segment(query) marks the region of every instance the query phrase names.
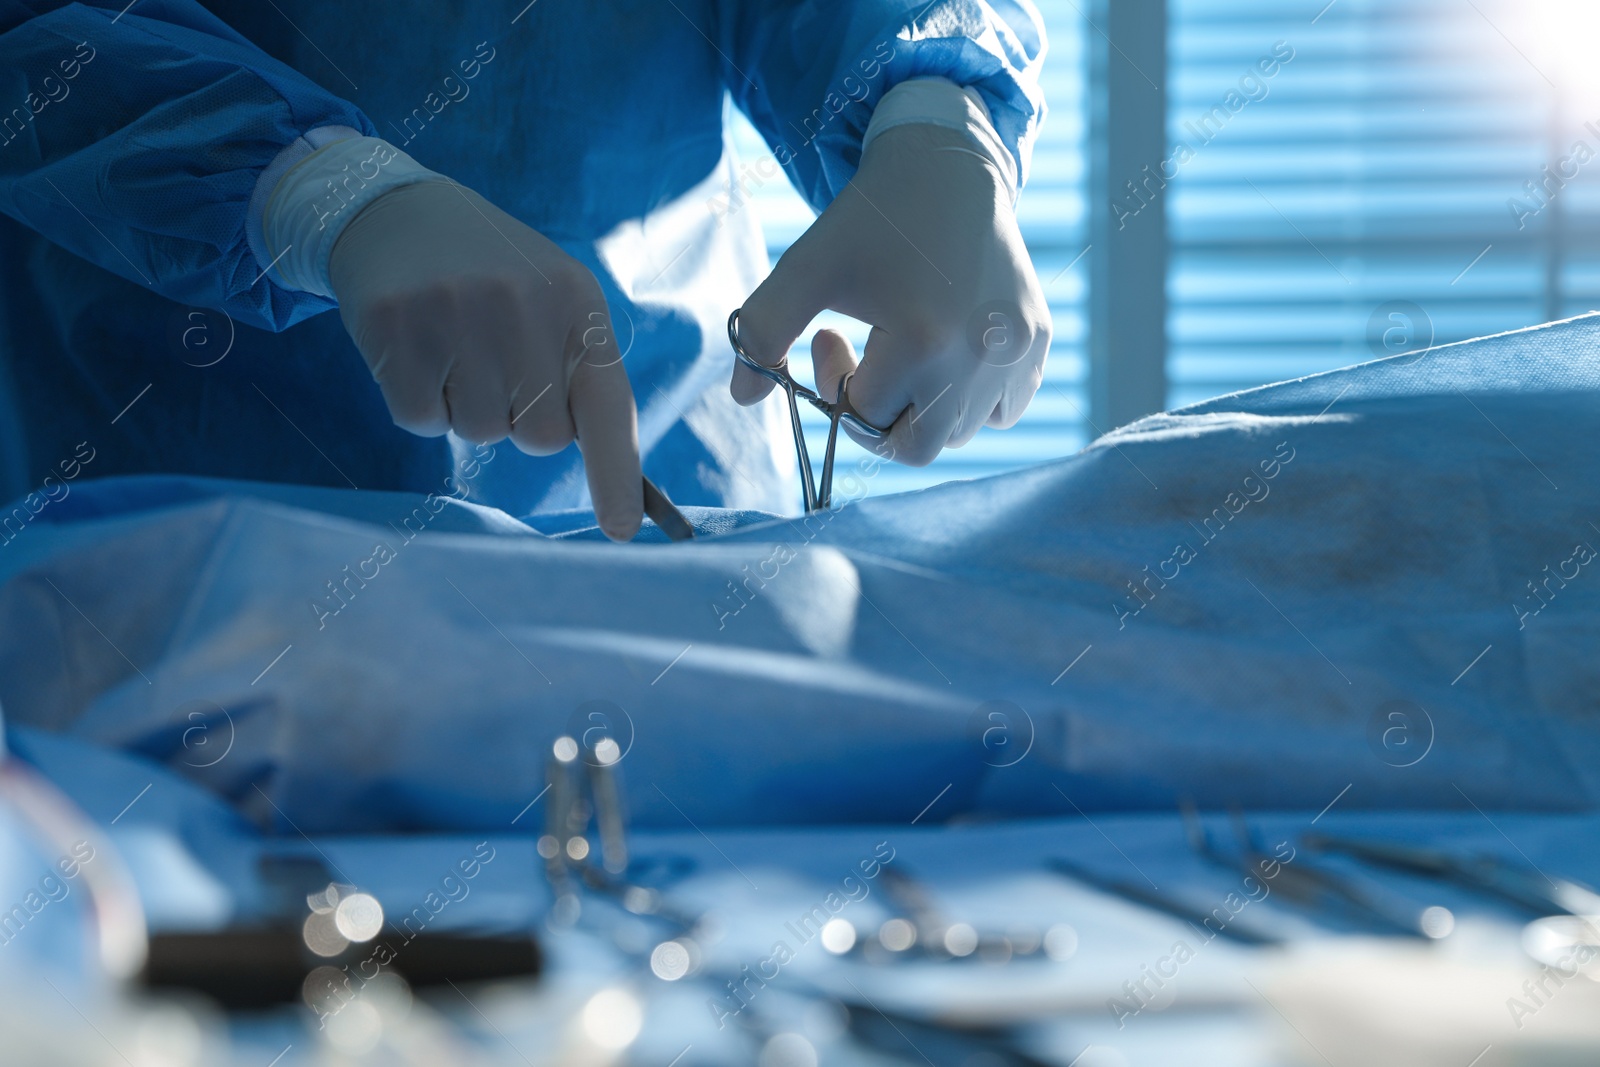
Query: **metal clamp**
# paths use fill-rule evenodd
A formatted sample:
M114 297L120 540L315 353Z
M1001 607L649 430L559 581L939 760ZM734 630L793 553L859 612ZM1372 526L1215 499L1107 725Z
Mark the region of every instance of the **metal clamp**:
M796 381L789 372L787 356L778 365L770 367L760 363L746 352L738 337L738 317L741 309L735 309L728 319L728 335L730 344L739 361L758 374L779 386L786 397L799 465L805 509L808 513L827 508L831 504L832 478L839 423L844 421L855 431L875 440L885 439L889 432L871 425L849 403L847 388L851 375L844 376L835 402L829 402L812 389ZM829 419L829 431L819 489L814 479L811 461L800 420L797 398L803 399Z

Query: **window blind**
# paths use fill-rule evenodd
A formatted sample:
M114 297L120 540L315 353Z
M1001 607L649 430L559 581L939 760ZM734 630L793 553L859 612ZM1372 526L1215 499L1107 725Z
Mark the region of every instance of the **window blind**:
M1600 133L1583 130L1580 120L1600 116L1560 114L1561 63L1549 56L1550 24L1534 25L1531 3L1479 0L1170 0L1168 136L1193 150L1167 187L1170 243L1168 401L1173 407L1226 392L1441 343L1533 324L1592 307L1600 289L1600 257L1588 253L1599 203L1589 170L1556 192L1550 205L1519 216L1512 203L1540 204L1546 164L1581 135L1600 153ZM1276 50L1292 54L1270 78L1257 64Z

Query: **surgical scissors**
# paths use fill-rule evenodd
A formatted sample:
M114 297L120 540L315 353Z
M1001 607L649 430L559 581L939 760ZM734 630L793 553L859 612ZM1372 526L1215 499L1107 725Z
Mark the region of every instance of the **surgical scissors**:
M856 431L875 440L887 438L887 432L868 423L850 404L846 391L851 375L847 374L841 381L837 399L830 403L812 389L796 381L789 372L787 356L773 368L761 364L746 352L738 337L739 308L729 315L727 330L730 344L739 361L752 370L782 388L786 397L799 465L805 509L808 513L827 508L831 502L833 469L839 423L843 421ZM797 397L806 401L829 419L829 432L819 487L814 479L811 461L800 419Z

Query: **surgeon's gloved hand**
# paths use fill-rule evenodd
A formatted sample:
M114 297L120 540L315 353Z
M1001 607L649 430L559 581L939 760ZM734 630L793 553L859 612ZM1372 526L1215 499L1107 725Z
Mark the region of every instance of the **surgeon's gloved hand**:
M889 429L888 448L853 433L860 443L900 462L924 466L946 447L963 446L984 425L1009 428L1020 417L1040 384L1051 335L1048 309L1019 232L1012 206L1014 180L985 116L982 125L996 147L981 144L967 131L921 122L894 125L870 137L857 175L790 249L740 310L739 334L746 351L763 364L776 365L818 312L831 309L872 325L859 368L840 337L819 339L829 358L818 369L821 395L835 397L838 377L854 368L848 387L849 401L868 423ZM771 383L737 363L730 391L741 404L752 404L770 392Z
M327 278L345 325L380 386L396 425L422 436L438 436L449 430L474 443L509 438L530 455L556 454L578 438L599 526L612 540L630 540L640 526L643 503L635 404L601 289L591 272L545 237L456 183L441 179L403 185L382 194L345 225L328 259Z

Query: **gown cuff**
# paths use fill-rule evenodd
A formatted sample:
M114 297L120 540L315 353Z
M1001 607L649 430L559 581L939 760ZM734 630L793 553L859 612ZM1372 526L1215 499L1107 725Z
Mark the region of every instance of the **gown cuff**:
M248 205L246 233L248 246L264 272L273 259L266 251L263 222L267 202L285 173L318 149L340 140L356 138L363 136L359 130L347 126L331 125L310 130L283 148L258 177Z
M285 149L262 174L252 200L251 219L259 219L259 248L253 240L251 245L263 270L282 288L333 298L328 272L332 249L345 228L362 209L382 195L398 187L442 178L387 142L344 127L323 127L312 131Z
M1018 193L1018 178L1015 160L994 129L988 109L976 90L959 86L946 78L924 77L901 82L885 93L875 108L863 139L863 154L874 138L892 127L910 124L931 124L965 133L975 149L994 164L1006 186L1011 202L1015 204Z

